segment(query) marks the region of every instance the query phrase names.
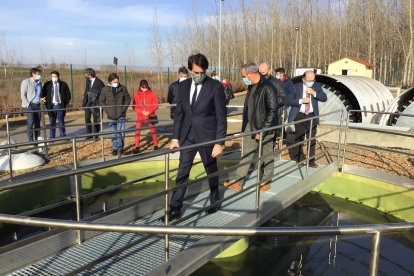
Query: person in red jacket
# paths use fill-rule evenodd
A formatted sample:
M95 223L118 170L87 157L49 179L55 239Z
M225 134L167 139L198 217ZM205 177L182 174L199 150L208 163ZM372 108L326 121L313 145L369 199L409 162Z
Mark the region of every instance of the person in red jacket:
M154 150L158 150L158 144L157 131L154 125L157 120L155 116L155 112L158 108L159 103L155 93L151 89L148 84L147 80L141 80L138 90L135 93L133 102L136 115L135 147L133 153L136 154L140 152L140 135L141 129L145 124L150 127L150 131L154 145Z

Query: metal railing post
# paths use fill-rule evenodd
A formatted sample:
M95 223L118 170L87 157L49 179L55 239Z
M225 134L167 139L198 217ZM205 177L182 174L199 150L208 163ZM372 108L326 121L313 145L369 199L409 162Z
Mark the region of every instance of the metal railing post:
M306 178L308 178L309 174L309 167L310 159L309 161L310 155L310 149L312 141L312 136L313 120L315 119L311 119L310 121L309 136L307 143L307 150L306 173ZM315 155L314 158L316 157ZM306 136L306 133L305 134ZM316 141L315 142L316 144Z
M74 175L75 189L75 201L76 215L76 219L78 222L81 221L82 217L81 210L81 196L82 190L80 186L78 173ZM77 158L76 141L76 137L72 139L73 160L73 170L77 170ZM82 231L80 230L76 230L76 242L77 244L81 244L83 239L82 236Z
M43 152L47 159L48 157L49 159L48 151L47 134L46 132L45 113L47 113L41 110L39 111L41 114L41 124L43 140L44 140L43 145Z
M284 133L284 129L282 126L280 129L281 134L280 135L280 139L278 145L279 143L279 149L281 149L283 145ZM281 124L283 125L285 121L285 107L282 107L282 113L281 120L282 118Z
M347 116L346 126L345 130L344 143L343 154L342 158L341 171L345 170L344 169L346 154L347 139L349 126L350 114L351 111L348 111Z
M374 276L377 275L378 271L378 264L380 252L380 245L381 233L378 231L374 233L372 239L372 248L370 264L369 273L370 276Z
M10 174L9 181L11 181L13 180L12 165L12 157L10 144L11 144L10 134L9 123L9 117L7 113L6 115L6 132L9 148L8 148L9 166L9 172Z
M339 170L340 166L340 146L342 139L342 125L344 112L345 111L341 110L341 114L339 128L338 146L337 149L337 167Z
M258 152L257 171L257 181L258 185L256 187L256 203L255 205L256 209L259 209L260 201L260 190L261 172L262 154L262 148L263 144L262 141L263 137L263 133L262 130L259 134L259 143Z
M102 134L103 130L103 113L102 106L99 106L100 120L100 131ZM100 137L101 143L101 152L103 161L105 161L104 146L104 137L101 133Z
M168 225L169 221L168 215L169 207L169 195L167 191L168 191L169 187L169 155L167 152L165 155L165 203L164 217L165 219L165 225ZM165 253L165 261L167 262L169 259L169 235L165 233L165 244L164 242L165 249L164 247Z

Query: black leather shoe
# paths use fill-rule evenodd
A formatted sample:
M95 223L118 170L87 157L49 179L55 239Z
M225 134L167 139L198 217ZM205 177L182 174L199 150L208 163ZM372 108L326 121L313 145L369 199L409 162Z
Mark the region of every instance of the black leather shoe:
M181 212L179 211L174 211L172 212L168 212L168 216L169 222L172 222L173 221L181 218ZM165 223L165 215L164 215L159 218L159 220L164 223Z
M154 151L159 149L159 147L158 146L154 146Z
M319 165L315 163L311 163L310 162L309 167L313 168L317 168L318 166Z
M205 210L205 213L209 215L209 214L213 214L217 212L217 211L221 209L219 206L215 206L217 207L207 208L209 209Z
M136 154L140 153L140 151L138 147L136 147L133 151L133 152L131 153Z

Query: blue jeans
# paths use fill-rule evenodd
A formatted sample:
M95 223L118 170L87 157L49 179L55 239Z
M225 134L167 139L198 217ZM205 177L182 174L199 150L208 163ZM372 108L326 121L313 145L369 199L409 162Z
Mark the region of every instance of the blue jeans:
M41 116L40 112L28 112L26 113L27 119L27 127L28 141L30 142L37 141L40 133L40 122ZM38 104L30 103L28 107L27 106L27 111L40 111L40 104Z
M60 137L62 137L66 136L65 125L64 121L65 111L63 110L55 110L57 111L49 112L50 128L50 138L55 138L56 128L56 119L58 120L59 124L59 131ZM62 108L60 104L56 105L53 105L52 108L53 110Z
M113 150L116 150L123 149L124 145L124 136L125 136L124 132L119 132L121 133L114 133L111 135L112 141L112 146ZM108 119L109 123L109 128L110 126L111 131L121 131L125 130L125 117L121 117L116 120Z

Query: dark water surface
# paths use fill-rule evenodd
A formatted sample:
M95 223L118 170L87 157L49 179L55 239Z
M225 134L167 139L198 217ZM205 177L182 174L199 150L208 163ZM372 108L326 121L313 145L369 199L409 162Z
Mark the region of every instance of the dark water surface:
M239 256L216 260L208 263L193 274L193 276L232 275L244 276L253 275L369 275L372 239L369 235L361 236L334 236L312 237L259 237L250 239L250 248ZM307 195L274 217L263 226L299 226L371 224L401 222L395 218L373 209L335 197L313 193ZM378 275L414 275L414 232L403 234L388 234L381 237Z

